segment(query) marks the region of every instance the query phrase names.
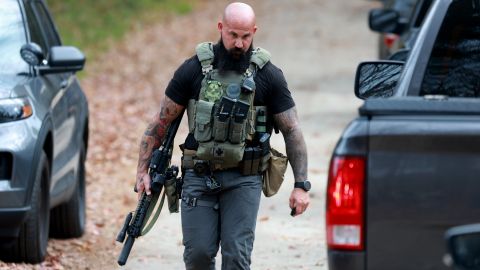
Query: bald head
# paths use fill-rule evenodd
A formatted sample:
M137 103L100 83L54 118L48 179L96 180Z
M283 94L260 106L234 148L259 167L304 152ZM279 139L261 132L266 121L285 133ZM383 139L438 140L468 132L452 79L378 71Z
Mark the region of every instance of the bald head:
M221 38L225 48L230 51L231 50L234 56L238 56L242 53L246 53L250 47L253 41L253 37L257 29L255 17L255 14L251 6L244 3L237 2L229 4L225 9L222 20L218 24L218 29L221 35Z
M224 23L231 24L237 24L242 25L255 26L255 14L252 7L247 4L239 2L229 4L225 9L222 19Z

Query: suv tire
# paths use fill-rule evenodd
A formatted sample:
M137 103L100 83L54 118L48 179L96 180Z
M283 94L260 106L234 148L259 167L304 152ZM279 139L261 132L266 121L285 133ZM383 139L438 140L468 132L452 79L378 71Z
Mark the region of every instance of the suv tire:
M80 155L75 190L70 199L65 203L58 206L51 210L50 221L50 236L57 238L67 238L80 237L84 234L86 217L85 210L85 158L86 153L83 141L80 150Z
M25 222L21 227L19 235L11 247L5 252L6 260L15 261L23 261L29 263L38 263L43 261L46 254L48 239L49 217L49 195L50 169L48 160L44 151L42 149L39 160L32 191L31 202L31 209L27 215Z

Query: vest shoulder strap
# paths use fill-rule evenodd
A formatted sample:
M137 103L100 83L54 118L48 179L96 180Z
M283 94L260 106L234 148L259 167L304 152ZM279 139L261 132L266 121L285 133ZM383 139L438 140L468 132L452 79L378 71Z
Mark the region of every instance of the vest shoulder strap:
M256 65L261 69L269 62L271 58L271 54L266 50L260 47L257 47L253 52L250 61Z
M197 45L195 50L197 57L201 63L203 75L209 72L214 69L213 68L212 64L214 60L213 42L204 42ZM250 62L256 65L260 70L269 62L271 58L271 54L266 50L260 47L258 47L253 50Z
M204 42L197 45L195 50L196 52L197 57L201 63L203 75L209 72L213 69L212 64L214 60L213 43L211 42Z

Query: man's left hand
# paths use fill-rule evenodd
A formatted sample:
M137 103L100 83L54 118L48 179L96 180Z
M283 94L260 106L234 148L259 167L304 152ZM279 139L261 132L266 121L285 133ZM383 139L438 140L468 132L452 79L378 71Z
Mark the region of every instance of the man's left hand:
M291 209L295 208L295 215L293 216L297 216L300 215L305 212L308 206L309 206L310 200L308 192L300 188L294 188L291 194L289 201L290 207Z

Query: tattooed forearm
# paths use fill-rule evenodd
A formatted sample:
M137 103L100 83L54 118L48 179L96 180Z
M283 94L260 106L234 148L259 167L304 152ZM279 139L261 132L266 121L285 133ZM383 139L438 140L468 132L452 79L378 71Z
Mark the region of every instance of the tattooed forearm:
M157 148L161 145L165 135L171 122L178 117L178 116L183 109L183 106L177 104L167 97L165 97L161 105L160 113L154 116L143 135L140 146L139 157L137 169L137 174L145 173L147 172L150 159L153 150Z
M307 151L305 142L301 131L299 126L297 112L295 106L287 111L274 115L274 120L284 137L286 148L288 158L293 170L295 181L303 181L308 179L308 166Z

